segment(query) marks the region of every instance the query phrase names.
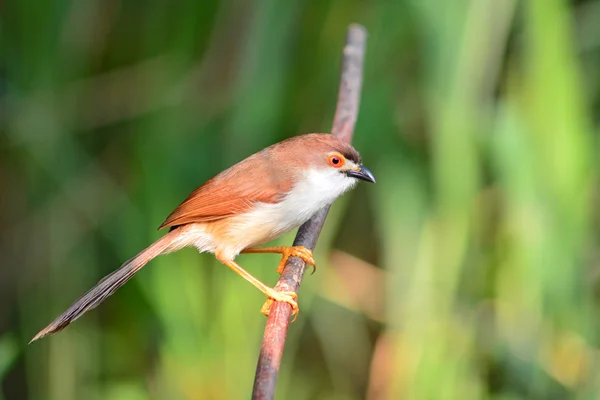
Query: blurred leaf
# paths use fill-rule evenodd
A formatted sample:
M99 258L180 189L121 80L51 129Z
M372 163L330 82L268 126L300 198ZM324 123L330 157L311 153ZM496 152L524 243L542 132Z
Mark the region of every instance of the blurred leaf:
M17 359L19 352L19 348L17 340L12 334L4 334L0 339L0 380L2 380L10 371L14 363Z

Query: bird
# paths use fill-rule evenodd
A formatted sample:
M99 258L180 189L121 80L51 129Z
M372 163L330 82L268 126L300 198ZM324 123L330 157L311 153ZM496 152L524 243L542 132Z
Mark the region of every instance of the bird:
M213 253L217 260L245 279L267 296L268 300L260 311L268 316L271 302L275 301L289 303L295 316L299 311L296 292L279 292L260 281L235 262L235 257L241 253L276 253L282 256L276 272L281 273L288 258L294 256L302 259L309 265L316 266L311 250L301 246L258 247L298 227L357 184L359 180L375 183L374 174L362 164L360 155L353 146L333 135L325 133L310 133L290 137L253 154L210 179L195 190L168 216L158 229L169 228L168 232L112 273L108 274L33 338L30 343L43 337L61 331L88 311L94 308L121 287L153 258L188 247L194 247L201 253Z

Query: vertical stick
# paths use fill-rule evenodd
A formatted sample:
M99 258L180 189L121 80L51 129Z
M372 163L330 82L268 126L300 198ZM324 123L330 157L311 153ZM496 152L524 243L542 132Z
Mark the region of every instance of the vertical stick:
M345 141L351 142L358 112L362 80L363 62L365 51L367 33L363 26L353 24L348 28L341 66L341 78L335 116L331 133ZM286 303L275 302L272 306L266 325L255 377L252 399L261 400L274 399L275 388L292 310L290 305ZM318 238L330 208L326 207L300 227L294 241L294 246L303 246L313 251ZM275 288L279 291L291 291L298 292L306 267L305 263L297 257L290 257Z

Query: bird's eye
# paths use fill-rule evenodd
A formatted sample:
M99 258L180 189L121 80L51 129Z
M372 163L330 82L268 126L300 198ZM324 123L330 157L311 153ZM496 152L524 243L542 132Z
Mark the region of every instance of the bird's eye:
M343 156L340 154L333 154L329 156L328 157L328 162L331 166L335 168L339 168L343 166L345 164L345 160Z

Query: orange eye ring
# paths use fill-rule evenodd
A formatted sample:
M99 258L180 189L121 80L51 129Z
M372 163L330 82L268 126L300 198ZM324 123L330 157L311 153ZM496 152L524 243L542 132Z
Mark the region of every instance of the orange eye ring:
M338 153L335 153L328 156L328 161L329 165L335 168L341 168L345 163L345 159L342 155Z

